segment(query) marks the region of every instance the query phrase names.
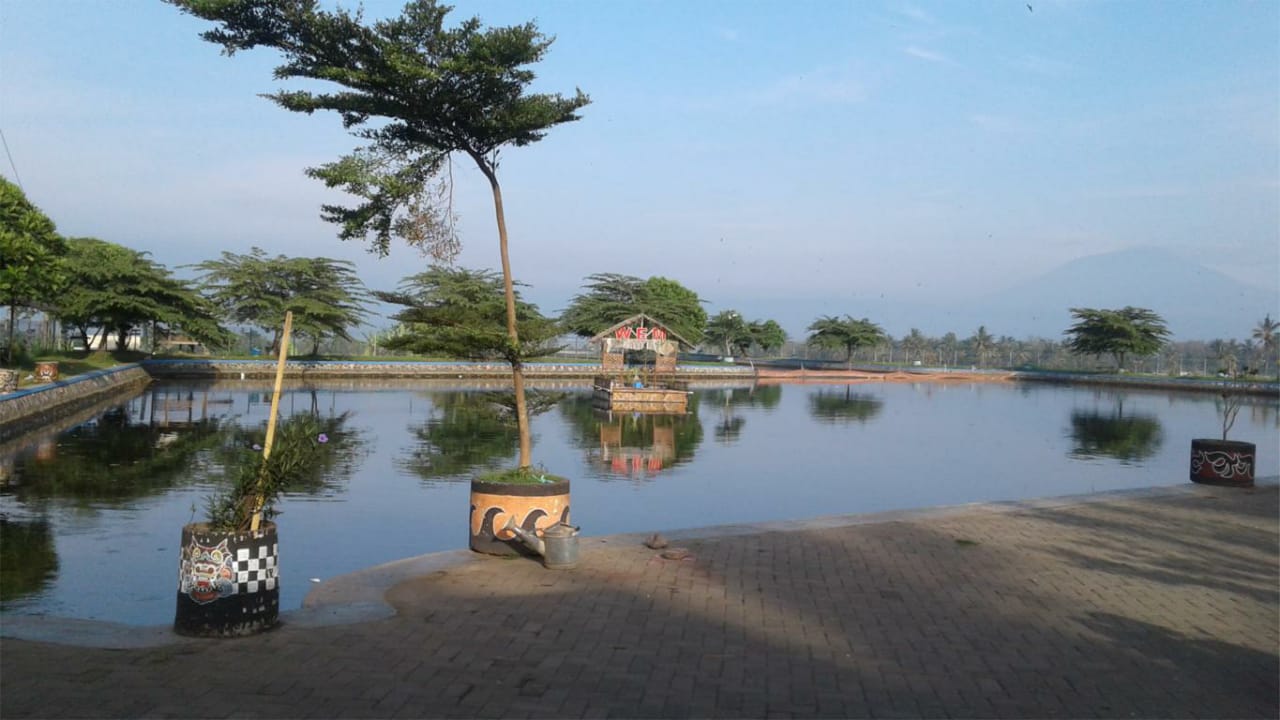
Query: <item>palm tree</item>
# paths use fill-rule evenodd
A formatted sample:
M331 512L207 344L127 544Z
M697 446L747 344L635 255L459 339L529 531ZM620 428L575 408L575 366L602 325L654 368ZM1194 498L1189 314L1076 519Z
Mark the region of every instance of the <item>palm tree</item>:
M985 358L987 353L993 345L994 341L993 336L988 333L984 325L979 327L975 334L971 338L972 346L977 357L979 367L983 367L985 363Z
M903 348L907 355L906 360L909 364L914 353L916 359L920 359L922 354L927 347L929 342L920 330L916 328L911 328L908 335L902 339Z
M1263 372L1265 372L1265 366L1268 361L1275 357L1278 343L1278 331L1280 331L1280 322L1271 319L1269 312L1253 331L1252 338L1258 341L1263 354ZM1280 382L1280 359L1276 359L1277 379Z

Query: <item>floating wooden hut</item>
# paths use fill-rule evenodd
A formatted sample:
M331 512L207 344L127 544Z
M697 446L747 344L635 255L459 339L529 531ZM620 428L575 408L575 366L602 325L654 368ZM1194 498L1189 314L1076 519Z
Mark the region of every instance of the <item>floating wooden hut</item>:
M595 376L593 383L593 406L598 409L616 412L629 412L675 414L686 413L689 393L684 383L668 382L657 384L647 384L606 376Z
M642 313L630 317L606 329L592 338L591 342L601 345L601 365L604 374L596 377L593 384L593 405L600 409L619 412L666 413L683 413L687 411L688 394L687 385L673 380L678 352L681 346L692 347L689 343L661 322ZM655 358L653 369L646 380L641 380L638 371L628 376L625 358L626 351L653 351Z

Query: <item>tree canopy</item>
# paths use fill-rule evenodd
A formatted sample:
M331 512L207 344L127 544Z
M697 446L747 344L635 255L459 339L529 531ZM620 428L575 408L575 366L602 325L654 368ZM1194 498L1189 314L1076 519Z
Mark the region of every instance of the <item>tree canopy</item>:
M1148 309L1128 306L1118 310L1082 308L1072 308L1071 312L1076 321L1064 334L1067 338L1066 345L1073 353L1094 355L1113 354L1119 369L1125 369L1125 358L1129 355L1145 356L1155 354L1170 336L1162 319L1158 314Z
M168 0L186 12L220 24L201 36L229 53L264 46L278 50L286 61L275 69L277 79L300 79L337 84L338 92L282 91L268 96L285 109L297 112L334 111L367 145L334 162L309 170L309 174L364 201L354 208L325 204L323 218L339 225L344 239L372 236L373 249L385 256L394 235L441 258L451 258L459 246L452 229L451 192L433 192L432 179L439 179L453 152L469 156L490 184L498 233L508 336L512 347L520 344L502 195L497 175L499 149L524 146L542 139L551 127L579 119L577 112L590 101L579 89L572 97L527 91L536 75L527 67L540 61L552 43L533 23L484 29L475 17L447 29L443 22L451 9L432 0L412 0L399 16L365 25L360 11L320 11L315 0ZM520 434L520 468L531 466L528 420L521 366L513 361L512 375Z
M323 338L331 336L352 340L348 330L361 323L367 315L364 305L369 295L350 262L321 257L269 257L256 246L247 256L223 251L220 259L206 261L193 266L201 272L200 287L218 307L229 322L254 326L273 336L270 351L277 351L281 324L287 310L294 313L293 329L296 334L311 339L314 353Z
M663 323L686 340L696 345L702 340L707 321L707 315L697 294L676 281L661 277L651 277L646 280L632 276L610 273L600 273L588 276L584 285L585 292L576 295L561 315L561 321L567 331L583 337L591 337L603 330L636 314L643 313Z
M807 342L812 346L836 350L843 349L846 353L846 362L851 365L854 351L862 347L874 346L885 337L884 331L876 324L865 318L859 320L847 315L842 318L831 316L824 316L817 319L808 328L810 335Z
M558 349L549 344L561 333L557 324L540 313L536 306L520 300L517 291L518 345L512 345L505 329L505 302L502 278L490 271L435 266L425 272L405 278L396 292L375 291L375 296L385 302L404 307L392 318L403 324L404 331L387 340L384 347L420 354L443 354L451 357L473 359L502 359L512 362L551 353Z
M89 326L118 333L117 347L123 349L130 330L151 322L170 332L180 331L207 345L220 346L230 337L216 320L216 308L185 282L173 278L167 269L150 259L147 253L95 238L72 238L67 240L68 250L64 265L72 280L52 304L53 314L63 323L77 329L89 348Z
M15 320L18 308L46 305L66 283L67 274L61 260L66 252L66 244L56 231L55 223L29 201L21 189L4 178L0 178L0 302L9 309L9 314L5 348L7 363L13 362Z
M727 310L719 313L708 320L704 340L723 349L725 355L747 355L752 346L758 346L766 352L780 347L786 342L786 333L776 321L772 320L748 322L741 314L734 310Z

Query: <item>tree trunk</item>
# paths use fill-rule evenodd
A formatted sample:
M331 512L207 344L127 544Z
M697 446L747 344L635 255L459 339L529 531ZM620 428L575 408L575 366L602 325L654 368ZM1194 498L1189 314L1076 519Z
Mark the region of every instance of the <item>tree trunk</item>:
M524 385L522 363L518 356L519 343L513 281L508 252L508 238L504 214L501 190L494 170L477 152L470 155L491 184L495 213L499 236L501 266L502 270L508 335L512 353L511 367L519 440L519 468L531 467L531 440Z

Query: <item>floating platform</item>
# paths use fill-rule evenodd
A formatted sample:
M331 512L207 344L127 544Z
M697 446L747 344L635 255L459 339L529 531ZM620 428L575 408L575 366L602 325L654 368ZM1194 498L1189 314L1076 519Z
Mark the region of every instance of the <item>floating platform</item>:
M686 384L677 382L652 383L638 387L619 378L612 378L605 376L595 376L593 383L593 407L616 412L628 412L674 414L683 414L687 411L689 392Z

